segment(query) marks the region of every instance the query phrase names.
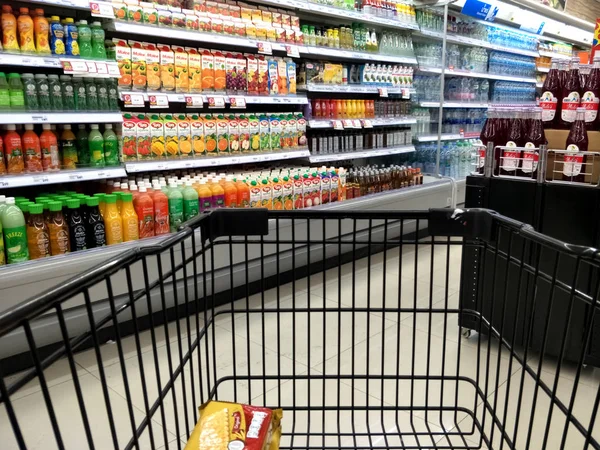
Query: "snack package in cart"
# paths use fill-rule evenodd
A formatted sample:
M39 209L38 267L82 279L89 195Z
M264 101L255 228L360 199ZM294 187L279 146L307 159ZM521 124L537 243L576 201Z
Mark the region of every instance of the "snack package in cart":
M281 429L282 409L273 410L266 408L240 404L216 401L210 401L199 407L200 417L186 445L185 450L278 450L281 436Z

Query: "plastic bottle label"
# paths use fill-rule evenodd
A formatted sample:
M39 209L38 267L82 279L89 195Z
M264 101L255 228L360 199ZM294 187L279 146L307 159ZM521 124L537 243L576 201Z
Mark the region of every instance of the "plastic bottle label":
M97 223L93 225L93 234L94 242L96 247L101 247L106 245L106 234L105 227L104 223L100 222Z
M9 92L10 104L13 107L23 107L25 103L24 102L24 95L23 91L17 90L12 90Z
M71 249L74 251L84 250L87 248L86 243L86 236L85 227L82 225L77 225L72 228L71 233L73 233L74 239L75 248Z
M183 202L177 201L169 201L169 205L170 227L172 232L176 232L183 221Z
M200 210L203 211L204 211L211 208L212 206L212 198L213 197L209 198L200 199Z
M198 215L199 211L198 212L199 205L198 200L193 199L189 200L184 199L184 221L186 221Z
M25 226L11 228L5 227L3 230L7 260L8 264L21 262L29 260L29 255L27 243L26 230Z
M567 97L563 98L562 105L561 117L563 121L568 122L574 122L576 117L576 111L580 104L580 97L578 92L571 92Z
M10 101L10 95L8 90L7 89L4 89L0 90L0 107L5 108L10 107L11 102Z
M512 172L516 170L518 166L520 154L520 151L513 151L509 149L505 149L502 154L501 168L506 171ZM505 147L517 147L516 143L512 141L508 141Z
M542 122L548 122L554 120L556 113L557 106L558 100L551 92L547 91L542 94L540 98L540 106L542 109Z
M537 150L524 150L523 153L522 171L525 173L532 173L537 169L539 158L539 154ZM528 141L525 145L525 149L535 149L535 145Z
M563 175L570 177L574 177L580 175L583 163L583 155L579 154L579 149L577 145L571 144L566 147L567 153L564 154Z
M594 122L596 120L598 113L600 98L596 97L594 93L590 91L586 91L583 95L581 99L581 107L585 108L585 122L588 123Z
M224 194L219 194L217 195L213 195L213 207L218 208L220 208L224 206Z

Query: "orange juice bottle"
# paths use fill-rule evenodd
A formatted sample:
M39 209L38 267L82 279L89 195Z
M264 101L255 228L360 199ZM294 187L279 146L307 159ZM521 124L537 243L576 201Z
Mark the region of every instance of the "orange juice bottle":
M17 20L17 26L19 37L19 43L21 52L26 53L36 53L34 31L34 26L33 21L29 13L29 9L26 7L20 7L20 14Z
M213 196L212 191L208 185L206 180L201 180L199 184L197 189L199 200L199 208L200 212L205 211L211 208L213 203Z
M133 197L131 193L123 193L121 196L121 214L123 234L123 241L125 242L139 239L139 228L138 217L133 204Z
M229 207L234 208L238 206L237 201L237 188L235 183L229 179L226 178L222 184L224 191L224 203L225 207Z
M347 118L346 101L342 99L341 101L340 99L340 106L338 110L339 112L339 118L341 119L345 119Z
M154 215L154 203L151 195L147 191L145 186L140 186L138 194L134 200L134 205L138 218L139 238L153 237L154 233L155 220Z
M220 208L224 206L224 202L225 192L222 186L218 183L213 183L208 185L212 193L212 208Z
M246 208L250 206L250 189L246 181L241 180L236 181L237 193L237 200L236 202L238 207Z
M19 43L17 31L17 20L13 13L10 5L2 5L1 27L2 29L2 46L4 51L13 52L19 52Z
M154 218L155 222L154 229L154 233L156 236L166 234L170 232L169 214L168 197L164 192L160 190L156 190L152 197L154 209Z
M51 51L49 41L49 25L48 21L44 15L44 10L40 8L36 8L34 13L33 22L35 41L35 46L38 54L51 54Z
M7 131L4 137L4 142L7 171L10 174L15 174L22 173L24 169L23 149L20 135L16 131L16 127L13 123L6 126Z
M121 243L123 242L123 225L121 217L117 208L117 200L116 195L112 194L104 196L105 202L105 211L104 218L106 233L107 244L110 245Z
M40 142L39 138L33 130L33 124L26 124L22 139L25 167L27 172L40 172L43 170L42 163L42 158Z

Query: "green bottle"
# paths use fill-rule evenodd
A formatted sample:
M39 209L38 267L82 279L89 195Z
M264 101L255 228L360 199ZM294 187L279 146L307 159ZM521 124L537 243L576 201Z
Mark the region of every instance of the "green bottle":
M113 130L113 124L105 124L105 130L103 135L104 141L104 156L105 162L107 166L119 166L119 140L114 131Z
M178 189L176 183L171 183L169 186L169 190L167 194L169 208L169 212L170 232L177 232L179 227L183 222L184 213L183 210L183 196L182 192Z
M85 128L85 125L81 124L78 127L78 131L76 135L77 143L78 162L77 165L79 167L90 167L90 151L89 147L88 134Z
M6 111L11 109L10 102L10 96L8 83L4 72L0 72L0 111Z
M92 33L90 28L86 20L81 20L77 25L78 31L78 43L80 55L81 58L92 58Z
M192 186L192 182L188 181L183 191L183 201L184 221L187 221L194 217L198 215L199 211L198 193Z
M102 27L100 22L96 21L92 23L91 28L92 52L91 59L107 59L105 44L104 45L105 37L105 33Z
M87 101L86 89L85 84L82 78L74 76L72 79L73 83L73 89L75 101L75 109L78 111L84 111L88 110Z
M100 133L98 124L91 124L91 130L88 136L89 152L90 165L93 167L101 167L105 166L105 141L102 134Z
M8 264L23 262L29 260L29 254L27 241L26 226L24 215L20 208L16 206L14 198L6 198L6 206L3 210L0 219L3 225L3 233L6 252L6 259Z
M98 109L102 111L108 111L109 109L108 87L104 79L100 78L96 78L95 81L97 89L98 99Z

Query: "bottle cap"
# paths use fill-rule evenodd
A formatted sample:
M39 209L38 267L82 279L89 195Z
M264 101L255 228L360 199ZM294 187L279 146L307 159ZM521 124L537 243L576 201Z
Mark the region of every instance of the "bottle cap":
M131 202L133 197L131 193L122 193L121 196L121 201L124 202Z
M25 130L33 130L34 128L33 124L25 124Z
M91 124L90 127L92 129L99 129L99 125L97 124ZM85 126L84 127L85 129Z
M57 212L62 210L62 202L58 201L51 201L53 202L49 202L49 210L53 212Z
M32 214L41 214L43 211L43 205L39 204L32 204L27 206L29 206L29 213Z
M67 200L67 207L70 209L76 209L80 207L80 200L78 199L71 199Z
M90 207L98 206L99 204L99 198L97 197L88 197L86 200L86 205Z
M79 22L80 25L87 25L88 21L87 23L87 20L81 19Z
M107 194L109 195L105 195L104 198L105 203L110 204L116 204L117 198L117 196L113 194Z

